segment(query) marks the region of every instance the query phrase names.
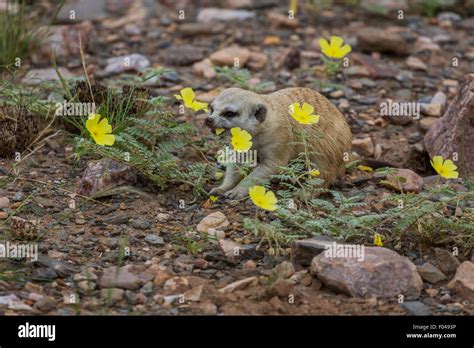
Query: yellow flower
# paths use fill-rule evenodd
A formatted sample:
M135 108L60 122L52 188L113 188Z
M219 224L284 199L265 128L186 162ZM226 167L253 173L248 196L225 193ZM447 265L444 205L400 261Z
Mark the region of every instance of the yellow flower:
M308 172L310 176L316 177L320 175L320 171L318 170L311 170Z
M381 235L377 233L374 236L374 244L380 247L384 246L383 245L381 237Z
M357 168L362 171L367 172L373 172L373 168L369 167L370 166L358 165Z
M443 177L447 179L453 179L458 178L459 175L457 171L456 172L457 167L453 162L453 161L448 159L443 162L443 160L442 156L434 156L431 162L431 164L438 174Z
M112 128L109 124L107 118L100 119L101 116L98 114L90 114L86 123L86 128L90 133L96 143L103 146L105 145L112 146L115 141L115 137L112 133Z
M232 138L231 141L234 150L238 152L244 152L249 150L252 146L251 135L245 130L240 129L242 128L236 127L231 129Z
M262 186L254 186L249 189L249 195L253 203L257 206L261 208L266 210L273 211L277 209L277 199L272 191L268 191Z
M217 201L218 197L219 196L213 196L211 195L209 199L212 201L210 202L214 202Z
M222 134L225 130L224 128L216 128L215 131L216 134L218 135Z
M187 87L187 88L182 89L180 92L181 95L175 95L175 98L184 102L184 106L187 108L191 109L194 111L198 111L203 110L208 113L208 104L204 102L199 102L195 100L195 94L192 88Z
M301 108L299 103L295 102L289 106L289 111L292 117L300 123L308 125L315 124L319 122L320 116L313 114L314 110L313 106L307 103L303 103Z
M351 46L347 44L343 45L343 39L338 36L331 36L330 43L324 38L320 39L319 43L321 50L327 57L341 59L349 53L351 52Z

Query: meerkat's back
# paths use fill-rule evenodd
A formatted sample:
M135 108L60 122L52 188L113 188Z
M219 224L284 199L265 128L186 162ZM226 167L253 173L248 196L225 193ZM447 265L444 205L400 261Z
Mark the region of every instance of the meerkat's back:
M263 96L262 96L271 108L274 116L278 118L278 122L284 123L291 131L290 137L294 142L299 140L295 138L295 134L304 130L307 135L309 152L318 152L310 157L321 173L321 177L325 179L327 184L333 182L336 178L344 173L345 167L345 163L344 158L347 158L351 148L352 136L350 128L341 112L325 97L319 93L308 88L288 88ZM314 114L320 115L319 123L312 125L307 125L301 124L292 117L289 112L289 106L294 102L311 104L314 108ZM289 146L291 153L290 157L295 158L299 153L304 151L303 145L297 146Z

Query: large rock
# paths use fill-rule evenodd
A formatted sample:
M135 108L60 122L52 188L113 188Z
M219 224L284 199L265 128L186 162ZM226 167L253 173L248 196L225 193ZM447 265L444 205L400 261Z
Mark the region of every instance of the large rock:
M457 153L458 159L455 163L461 176L474 176L474 74L469 74L468 78L461 86L457 95L451 103L441 119L431 127L425 136L424 141L425 147L431 157L439 155L445 158L453 158L454 153Z
M474 263L469 261L465 261L459 266L455 275L452 281L447 286L454 291L470 301L474 301Z
M127 165L108 159L103 159L98 161L90 162L86 170L80 183L78 193L82 195L91 196L95 196L109 190L125 185L133 185L137 179L136 173Z
M319 278L328 287L347 294L354 297L368 298L372 297L385 298L394 298L400 294L409 295L419 295L423 287L423 282L416 270L416 266L406 258L389 249L378 247L365 247L365 253L363 261L356 257L330 257L324 253L317 256L313 259L311 266L311 273Z
M401 55L405 55L409 54L411 50L411 46L406 37L396 30L386 29L382 30L379 28L368 27L360 30L357 33L358 44L363 51L390 53Z
M243 67L250 57L250 52L247 48L236 46L230 46L225 48L224 48L213 53L209 58L212 63L216 65L223 66L233 66L237 60L239 67Z

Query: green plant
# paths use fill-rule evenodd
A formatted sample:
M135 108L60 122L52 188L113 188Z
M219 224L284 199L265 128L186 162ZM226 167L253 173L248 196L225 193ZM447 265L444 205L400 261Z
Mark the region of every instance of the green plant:
M0 67L6 67L17 66L23 59L27 58L34 50L38 48L41 43L49 34L49 27L40 28L40 23L31 17L31 9L27 8L24 1L18 0L6 0L6 10L0 12ZM62 1L53 16L54 19L62 4Z
M366 204L361 195L347 196L340 192L323 188L321 179L308 176L307 148L304 152L287 166L280 168L280 173L271 177L280 181L280 189L276 192L279 200L279 209L274 212L270 223L264 222L256 217L246 219L244 226L270 245L271 250L281 251L293 240L301 237L322 234L331 236L339 240L363 243L372 243L373 237L376 233L381 234L385 242L412 238L427 243L457 245L469 251L474 245L474 194L472 190L464 192L455 190L447 184L435 186L418 194L406 192L391 194L382 200L385 209L379 210ZM390 174L394 170L390 168L383 168L377 171L379 176ZM385 179L378 182L383 185ZM264 185L270 187L268 182Z
M230 68L226 66L224 67L215 67L215 69L219 78L225 81L229 81L232 85L243 89L252 90L258 93L265 89L272 82L262 82L252 87L249 83L251 76L250 72L246 69L234 68L236 67Z

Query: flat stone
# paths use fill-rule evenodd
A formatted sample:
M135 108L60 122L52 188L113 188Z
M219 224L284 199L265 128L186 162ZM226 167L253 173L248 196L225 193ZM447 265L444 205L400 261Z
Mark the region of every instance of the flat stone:
M107 59L107 65L104 71L106 75L120 74L129 71L140 71L146 68L151 64L148 58L143 55L138 53L133 53L135 54L126 55Z
M205 8L200 10L197 16L197 21L202 22L223 21L223 22L235 20L239 21L254 18L256 13L250 11L244 10L223 9L219 8Z
M53 68L48 68L44 69L30 69L22 80L22 83L29 85L38 85L46 81L58 81L60 80L55 69ZM64 79L68 79L73 77L73 74L69 70L65 68L59 67L58 70Z
M240 290L249 286L252 284L256 284L258 280L258 278L254 276L252 276L232 283L218 290L221 294L222 293L226 294L231 293L237 290Z
M221 66L234 66L237 60L239 67L243 67L246 63L250 57L250 51L246 48L238 46L230 46L219 50L210 55L209 59L213 64Z
M424 280L428 282L428 283L435 284L442 281L446 280L446 277L439 269L429 262L427 262L422 265L417 267L418 272L422 278Z
M221 229L226 227L230 224L227 218L222 212L218 211L212 213L207 216L198 224L196 228L198 232L204 233L208 233L209 228L217 229Z
M418 58L413 56L411 56L407 58L406 63L409 68L413 70L417 70L426 71L428 68L426 64Z
M292 262L304 266L309 266L314 257L318 255L324 251L333 244L335 240L329 237L325 236L316 236L310 238L294 241L292 247Z
M417 301L410 301L409 302L405 302L401 305L410 315L419 316L427 316L432 315L431 311L426 305L421 302Z

